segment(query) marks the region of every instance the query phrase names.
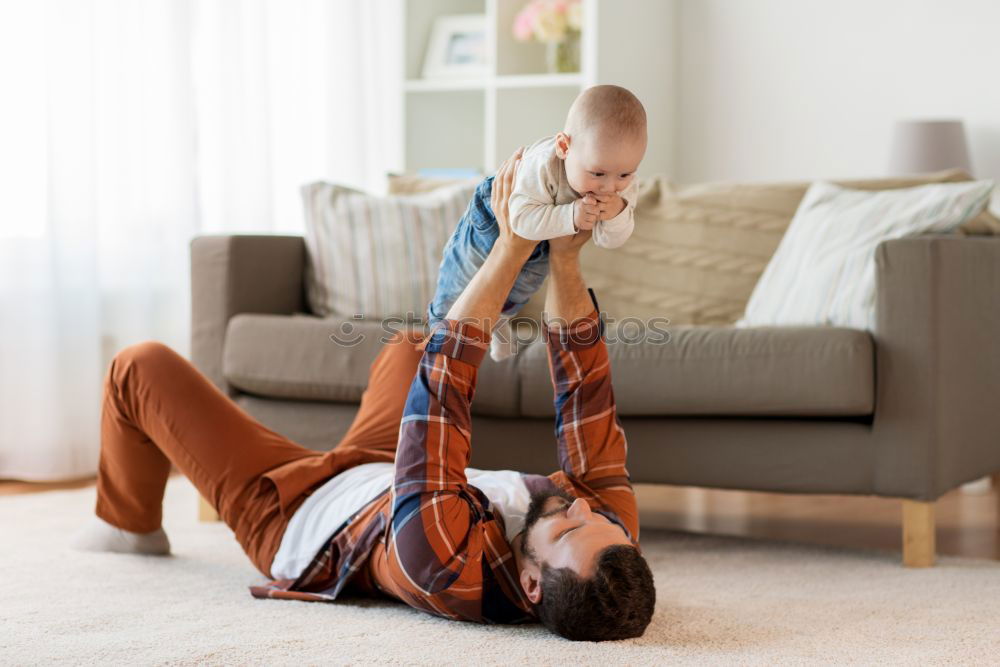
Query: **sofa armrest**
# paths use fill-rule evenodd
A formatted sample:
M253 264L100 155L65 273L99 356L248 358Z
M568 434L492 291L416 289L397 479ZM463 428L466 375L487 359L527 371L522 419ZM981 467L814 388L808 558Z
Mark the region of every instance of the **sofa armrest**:
M910 237L881 243L876 252L876 408L873 427L876 445L874 486L878 494L932 500L958 485L1000 470L1000 411L997 406L1000 395L1000 238L951 236Z
M195 237L190 243L191 261L191 362L229 396L237 392L225 382L222 372L223 343L229 319L239 313L291 314L305 311L304 277L306 258L304 238L300 236L262 235L210 235Z

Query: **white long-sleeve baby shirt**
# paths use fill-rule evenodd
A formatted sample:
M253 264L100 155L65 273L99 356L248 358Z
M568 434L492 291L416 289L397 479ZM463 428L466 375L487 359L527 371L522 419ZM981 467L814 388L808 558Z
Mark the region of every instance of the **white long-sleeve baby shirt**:
M582 196L569 185L564 162L555 152L556 144L555 135L539 140L525 149L518 167L509 203L510 223L516 234L530 240L541 241L575 233L573 203ZM593 231L594 244L604 248L615 248L624 244L634 230L634 211L638 188L637 179L633 178L628 187L618 195L625 201L625 207L614 219L596 222Z

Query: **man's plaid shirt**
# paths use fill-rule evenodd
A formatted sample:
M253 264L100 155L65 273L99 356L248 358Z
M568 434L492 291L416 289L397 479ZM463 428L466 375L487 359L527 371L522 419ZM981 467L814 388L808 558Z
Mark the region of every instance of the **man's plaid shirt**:
M409 392L400 429L393 486L364 507L334 535L297 579L276 580L250 589L255 597L333 601L349 582L363 591L381 592L427 612L454 619L491 623L516 623L536 620L519 584L514 555L505 537L503 520L482 491L468 484L464 473L471 455L471 406L479 365L488 347L489 335L470 325L444 319L421 345L424 353ZM639 531L636 503L626 467L626 439L616 413L607 351L603 338L603 325L596 310L570 330L545 331L556 412L555 434L561 470L548 476L524 475L531 492L554 486L588 501L592 508L622 526L637 547Z

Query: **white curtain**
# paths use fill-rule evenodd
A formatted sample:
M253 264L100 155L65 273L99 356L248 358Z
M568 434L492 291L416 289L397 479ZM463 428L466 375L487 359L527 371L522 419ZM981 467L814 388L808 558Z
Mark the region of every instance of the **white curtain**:
M303 228L298 186L322 178L376 191L383 189L385 172L401 164L401 0L0 0L0 399L0 478L51 480L88 476L97 470L101 384L110 359L119 348L147 339L161 340L187 356L189 348L189 241L198 233L300 233Z

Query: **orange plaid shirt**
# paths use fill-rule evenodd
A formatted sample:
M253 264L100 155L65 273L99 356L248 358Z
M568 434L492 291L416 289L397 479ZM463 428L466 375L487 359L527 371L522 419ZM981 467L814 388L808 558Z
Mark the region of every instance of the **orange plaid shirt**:
M470 325L446 319L421 344L424 353L410 389L401 425L392 487L366 505L334 535L297 579L276 580L250 589L255 597L333 601L349 582L363 591L381 592L427 612L454 619L491 623L516 623L536 620L519 584L514 555L505 537L503 519L482 491L467 483L465 471L471 456L471 411L478 367L488 347L489 335ZM637 547L639 531L636 503L626 467L627 443L617 416L602 323L596 310L570 330L545 331L556 410L556 439L561 470L548 476L524 475L524 481L532 492L555 486L586 502L622 527Z

